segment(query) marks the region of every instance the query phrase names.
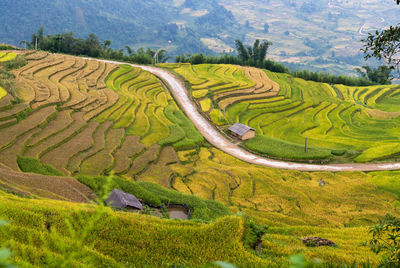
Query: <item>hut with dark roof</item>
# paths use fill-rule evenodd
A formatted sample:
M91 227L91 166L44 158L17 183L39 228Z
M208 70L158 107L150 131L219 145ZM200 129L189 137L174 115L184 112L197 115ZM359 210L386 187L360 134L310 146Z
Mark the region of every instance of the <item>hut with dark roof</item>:
M143 210L143 207L140 201L134 196L117 189L114 189L111 193L109 197L106 201L107 205L116 208L124 209L132 211L138 211Z
M230 131L232 135L238 137L242 140L247 140L255 137L255 129L245 125L239 123L235 123L234 125L229 128Z

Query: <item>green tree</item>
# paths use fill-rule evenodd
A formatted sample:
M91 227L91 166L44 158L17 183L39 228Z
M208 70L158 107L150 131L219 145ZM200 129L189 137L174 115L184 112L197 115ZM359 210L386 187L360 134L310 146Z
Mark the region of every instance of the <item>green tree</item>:
M377 253L375 254L383 253L383 260L381 266L384 267L400 267L400 219L390 215L386 215L386 216L381 223L370 228L370 234L372 234L372 239L368 242L373 252Z
M126 49L129 56L133 55L132 54L132 50L129 46L125 46Z
M361 76L363 78L369 79L369 80L381 85L387 84L391 84L390 77L390 75L392 71L392 69L384 65L375 68L368 66L362 66L362 70L361 68L357 68L355 69Z
M249 60L253 60L254 63L258 62L262 62L265 58L269 48L272 44L272 43L266 40L265 40L261 42L261 41L257 39L254 43L253 46L247 46L246 48L240 40L235 40L235 44L236 48L239 58L245 61Z
M239 40L235 40L235 44L238 55L239 58L244 61L247 61L249 57L248 56L248 52L241 41Z
M374 33L369 33L367 38L362 40L364 46L362 50L365 55L365 59L374 58L379 60L383 60L388 67L393 70L400 76L400 24L395 26L391 26L388 28L380 31L378 30ZM400 0L394 0L399 6Z

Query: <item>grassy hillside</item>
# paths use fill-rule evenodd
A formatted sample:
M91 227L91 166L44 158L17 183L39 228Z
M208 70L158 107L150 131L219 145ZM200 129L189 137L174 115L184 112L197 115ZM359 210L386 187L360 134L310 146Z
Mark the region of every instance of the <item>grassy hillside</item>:
M399 153L398 141L400 134L398 127L400 115L398 112L400 87L396 85L361 87L351 87L340 85L331 85L307 81L285 74L281 74L249 68L225 65L202 65L170 64L165 66L186 77L192 87L193 98L200 100L202 109L206 100L210 100L214 105L213 110L203 110L215 124L222 125L231 124L238 122L248 125L256 129L258 137L246 143L247 147L257 152L284 159L334 159L339 162L353 160L357 162L366 162L376 160L396 160ZM309 152L304 154L304 145L306 137L310 148Z
M7 93L0 101L0 217L7 219L10 223L0 241L13 251L13 261L22 266L67 262L75 266L156 266L167 267L173 265L202 266L217 260L228 261L244 267L280 267L288 265L288 257L299 252L311 258L316 257L335 265L366 262L379 263L379 257L362 244L369 239L367 227L377 222L387 214L399 215L398 172L379 172L373 173L351 172L334 173L279 170L247 164L209 146L175 103L167 89L151 74L126 65L118 66L62 55L23 51L28 64L10 71L15 77L10 79L15 87L4 87ZM184 75L192 82L193 96L211 119L219 119L220 105L226 104L226 117L221 116L221 121L230 120L232 107L243 102L266 101L293 103L292 96L282 95L284 85L269 73L255 69L224 65L217 66L209 65L172 65L175 71ZM88 202L94 199L93 192L102 197L108 174L113 174L111 188L118 188L131 193L150 204L186 203L192 210L192 221L172 221L149 216L101 210L101 220L97 221L96 206L68 202ZM252 250L245 250L249 220L271 227L262 238L261 249L257 256ZM309 248L301 243L300 237L313 235L331 239L338 244L337 248ZM67 237L84 237L73 244ZM308 86L298 88L299 92L310 92ZM72 232L64 220L68 219L73 225ZM330 100L340 102L344 100L332 96ZM290 83L285 92L292 91ZM343 99L348 96L343 89Z
M244 230L243 220L238 217L232 217L222 218L211 224L156 219L155 217L122 212L116 213L108 209L96 209L92 206L88 206L72 203L47 200L29 200L20 198L0 192L0 212L3 218L9 219L9 224L1 229L0 243L13 251L12 260L21 267L36 266L95 267L125 267L129 266L144 267L198 266L202 266L218 260L231 262L246 267L267 267L268 262L246 251L241 241Z

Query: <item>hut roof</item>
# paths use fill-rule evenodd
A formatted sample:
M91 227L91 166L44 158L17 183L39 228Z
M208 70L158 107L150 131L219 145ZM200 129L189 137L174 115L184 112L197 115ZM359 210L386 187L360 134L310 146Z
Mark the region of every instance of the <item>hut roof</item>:
M109 205L113 207L118 207L122 208L131 207L142 210L143 209L142 205L138 199L134 196L117 189L114 189L111 193L109 197L106 202Z
M246 133L250 130L256 131L255 130L255 129L248 126L244 125L240 123L236 123L228 129L230 130L230 131L240 136L244 135Z

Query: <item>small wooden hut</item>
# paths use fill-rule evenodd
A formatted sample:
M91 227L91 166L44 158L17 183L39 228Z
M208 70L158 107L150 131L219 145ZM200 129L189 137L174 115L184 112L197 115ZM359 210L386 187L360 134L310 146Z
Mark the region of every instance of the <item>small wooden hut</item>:
M139 211L143 210L143 207L140 201L134 196L117 189L114 189L111 193L109 197L106 201L107 205L108 205L115 208L124 209L132 211Z
M235 123L234 125L229 128L230 131L232 135L238 137L242 140L247 140L255 137L255 129L245 125L239 123Z

